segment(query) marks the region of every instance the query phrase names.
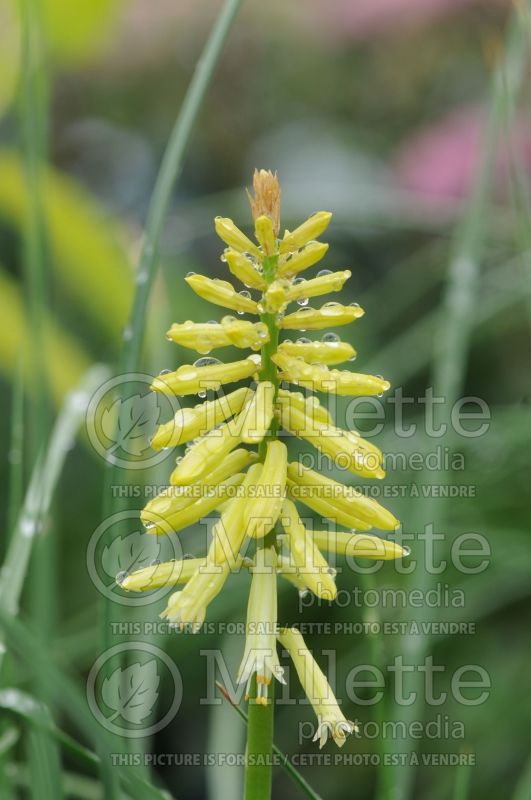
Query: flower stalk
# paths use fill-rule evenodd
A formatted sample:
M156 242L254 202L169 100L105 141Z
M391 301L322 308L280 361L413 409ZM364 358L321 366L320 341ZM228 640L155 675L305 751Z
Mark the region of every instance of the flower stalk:
M319 262L329 247L317 240L330 222L331 214L320 210L296 228L280 236L280 187L276 174L258 169L253 178L254 195L250 195L257 245L228 218L216 217L214 228L227 247L221 259L246 288L239 291L228 281L190 273L185 281L203 299L238 313L254 315L253 322L227 315L213 323L178 322L167 333L168 339L205 355L227 344L256 351L231 363L205 357L154 378L153 391L181 396L218 394L193 407L179 411L174 419L160 425L151 442L154 449L187 444L170 476L170 485L148 503L140 516L149 534L173 534L215 512L219 513L206 556L191 563L173 562L118 578L122 588L136 591L177 586L161 616L177 629L195 632L201 628L210 604L222 590L230 572L248 572L252 576L247 609L246 642L237 682L245 684L249 705L245 779L245 800L270 800L274 719L274 681L284 681L277 650L279 641L289 655L317 717L316 740L321 748L329 738L342 747L355 725L344 716L326 678L296 628L278 628L277 583L285 579L300 592L309 592L332 602L337 594L335 572L324 553L346 554L364 558L393 560L407 554L399 545L366 533L374 528L393 532L399 524L392 513L353 487L332 480L289 459L286 433L305 439L329 457L341 459L343 467L358 476L381 479L385 475L381 450L355 432L337 428L329 411L317 398L286 387L353 396L382 394L390 385L382 378L335 368L356 353L350 344L329 331L319 340L280 341L281 331L320 331L353 323L365 313L356 303L346 306L333 300L317 308L307 306L308 298L339 291L350 276L350 270L320 272L308 281L299 274ZM331 532L308 530L296 503L303 504L333 524ZM252 386L224 394L224 386L249 378ZM286 313L293 301L300 309ZM336 526L344 526L348 532L336 532Z

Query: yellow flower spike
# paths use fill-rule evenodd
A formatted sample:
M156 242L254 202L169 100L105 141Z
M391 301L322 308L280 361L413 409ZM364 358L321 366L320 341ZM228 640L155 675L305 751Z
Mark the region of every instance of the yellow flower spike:
M123 590L146 591L187 582L198 569L206 563L206 558L190 558L186 559L160 563L132 572L119 580L117 575L117 582Z
M328 564L315 543L309 536L298 514L294 503L287 498L283 503L282 510L281 523L283 528L288 535L288 543L292 561L303 581L312 592L320 598L332 601L337 595L337 590L334 578L336 572Z
M206 475L191 484L173 485L168 486L160 493L148 501L140 515L142 522L149 527L154 520L160 520L171 519L181 512L186 507L212 493L212 487L216 486L237 473L241 472L256 459L256 454L242 448L231 452Z
M219 216L214 219L216 233L229 247L239 252L248 252L259 258L261 257L260 250L234 223L230 218L224 218Z
M320 296L332 292L336 292L341 290L344 284L351 276L351 272L348 270L334 272L322 271L326 274L320 274L316 278L307 280L300 278L299 282L295 282L291 284L287 292L287 301L291 302L306 298Z
M187 348L195 350L201 354L208 354L214 349L233 345L240 348L249 348L257 350L269 339L269 333L266 325L262 323L253 323L249 321L239 320L226 316L221 323L194 323L190 321L180 324L173 324L166 335L168 339Z
M253 464L247 472L244 479L239 488L240 490L238 496L228 502L223 509L221 516L212 531L213 541L212 555L214 563L222 564L228 561L232 565L237 558L242 544L247 534L244 522L244 511L248 495L249 487L255 483L260 474L262 468L262 464Z
M249 313L257 315L259 313L257 303L250 298L249 293L239 293L229 282L217 279L211 279L206 276L197 274L191 274L184 279L196 294L211 303L243 313Z
M333 462L339 467L369 478L383 478L385 473L381 466L383 457L381 451L369 442L351 431L344 431L331 425L322 423L317 419L306 416L293 406L280 403L280 420L284 429L303 439L308 441L324 454L331 458Z
M319 211L312 215L292 232L286 231L283 238L280 243L280 252L285 253L293 251L304 246L309 242L316 239L325 231L328 226L332 216L331 212Z
M322 330L330 326L334 327L349 324L362 316L364 312L357 304L345 306L337 302L330 302L317 309L307 306L282 318L279 323L280 329L305 331L314 330Z
M167 338L204 356L217 348L232 346L261 352L228 364L208 357L155 377L152 388L165 394L206 396L207 392L244 379L254 388L241 388L191 408L179 410L172 420L158 427L152 441L154 450L189 443L170 476L170 485L148 502L140 516L149 533L180 531L214 511L219 514L206 557L154 565L117 578L123 588L138 591L182 585L170 598L162 616L175 626L200 628L210 603L221 590L230 571L252 570L252 579L248 605L245 650L238 674L258 707L268 704L268 687L273 678L284 680L276 651L277 639L289 650L304 688L318 715L317 737L322 747L329 733L340 747L355 726L343 716L325 678L296 630L277 630L277 583L287 579L301 594L310 591L331 601L336 595L335 572L326 561L326 552L387 561L408 554L400 545L364 533L372 529L394 530L399 524L392 514L357 488L342 485L296 463L287 463L287 438L291 432L314 445L339 468L371 479L384 477L382 452L358 433L337 428L328 409L315 397L280 387L281 380L342 395L380 394L389 387L385 379L332 368L355 356L355 350L332 330L364 315L359 305L325 301L321 308L306 308L306 299L341 290L351 271L322 271L308 280L299 275L324 257L329 245L318 240L330 221L331 213L319 211L279 241L281 190L276 174L257 169L253 177L254 194L248 192L258 246L228 218L216 217L214 227L226 246L222 258L231 274L247 287L260 293L256 300L227 281L190 273L185 281L203 299L230 310L219 322L197 323L190 320L172 325ZM300 502L330 522L330 527L345 526L350 532L306 531L295 504ZM305 338L281 341L282 331L324 331L320 342ZM249 756L256 754L252 743L262 711L249 718ZM260 315L253 321L237 318L235 312ZM300 310L285 313L290 302L299 302ZM249 543L255 560L241 555Z
M224 252L224 257L231 273L247 287L262 289L266 288L266 282L256 268L255 263L250 257L229 248Z
M347 486L302 465L298 462L291 462L288 466L287 474L290 480L300 488L300 492L296 492L298 498L305 504L308 498L320 498L342 512L341 518L337 522L348 527L358 527L349 521L353 519L361 520L369 526L391 531L399 527L399 522L394 515L376 501L353 487Z
M191 408L182 408L177 411L172 420L159 426L154 435L151 442L152 448L156 450L179 445L185 443L205 434L230 417L239 413L246 401L252 397L252 391L245 386L215 400L206 401Z
M247 611L245 647L237 678L238 684L247 683L247 695L249 693L252 676L256 674L257 693L255 704L267 705L267 688L274 677L284 684L283 671L278 658L276 640L279 632L277 624L277 598L276 555L274 547L261 547L257 550L254 567L251 568L252 579Z
M264 252L268 257L278 252L278 245L273 226L272 220L268 216L262 215L255 219L255 233L256 237L263 249Z
M282 379L315 391L333 393L338 395L357 396L380 396L391 387L389 382L378 376L355 373L345 370L330 369L323 365L309 364L301 358L293 358L284 351L275 354L272 358L282 371L281 375Z
M333 425L333 420L328 410L320 404L318 398L314 396L306 397L300 392L293 392L283 389L279 389L277 400L278 405L285 406L289 409L291 406L310 420L305 424L305 428L307 426L312 427L312 421L315 420L326 425Z
M232 383L252 376L260 367L260 357L254 354L245 359L225 364L221 362L205 365L207 366L184 365L174 372L162 374L155 378L151 386L153 390L167 395L172 394L183 396L205 392L209 390L219 390L220 386L228 383Z
M396 543L373 535L327 531L312 531L310 535L315 544L322 550L351 557L372 559L385 561L398 559L408 555L410 551Z
M329 736L333 739L337 746L342 747L346 740L347 735L358 730L355 723L346 719L341 711L327 679L308 649L300 632L293 628L283 628L278 638L281 644L288 652L292 660L304 691L312 705L318 721L317 729L313 740L318 741L321 749Z
M278 278L283 278L293 276L301 272L317 263L322 259L329 249L329 245L325 243L314 241L307 243L300 251L281 256L277 273Z
M264 437L268 431L274 414L274 406L275 386L269 381L260 381L257 385L255 392L242 417L240 435L243 442L248 444L259 443Z
M264 537L274 526L280 513L286 489L287 455L287 448L282 442L275 440L267 444L266 456L261 470L254 485L249 487L249 497L244 510L244 523L248 535L257 538Z
M278 352L293 358L301 358L309 364L313 364L318 363L328 365L334 365L352 359L356 356L356 351L349 343L341 341L333 334L329 334L327 340L317 341L296 341L298 342L284 341L279 345Z
M156 534L167 534L179 531L194 524L207 515L221 506L228 498L232 498L245 476L243 473L237 473L211 487L203 492L199 499L194 499L176 511L173 506L169 511L163 515L144 509L141 513L141 518L147 533Z

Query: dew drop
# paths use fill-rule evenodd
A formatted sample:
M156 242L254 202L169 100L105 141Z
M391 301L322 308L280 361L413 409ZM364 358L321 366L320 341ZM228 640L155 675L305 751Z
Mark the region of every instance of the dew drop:
M251 299L251 295L249 291L245 290L241 290L239 293L239 295L247 299Z
M185 277L188 278L194 276L196 273L194 271L190 271L188 272L187 272Z
M205 399L207 395L207 394L206 390L200 390L199 392L198 390L197 396L201 399Z
M126 571L120 571L116 576L115 580L117 584L121 586L126 578L128 577L128 572Z
M223 363L218 359L213 357L205 356L198 359L194 362L193 366L198 368L202 368Z
M330 275L332 274L332 270L326 269L322 269L324 270L320 270L317 274L317 278L327 276L325 275Z
M155 559L150 562L150 566L157 566L161 564L160 559Z
M321 341L324 343L336 343L340 341L340 339L339 335L333 332L327 332L322 336Z
M172 371L168 369L164 369L159 372L159 377L165 375L172 373L170 372Z
M143 524L146 531L152 530L156 527L154 522L147 522Z

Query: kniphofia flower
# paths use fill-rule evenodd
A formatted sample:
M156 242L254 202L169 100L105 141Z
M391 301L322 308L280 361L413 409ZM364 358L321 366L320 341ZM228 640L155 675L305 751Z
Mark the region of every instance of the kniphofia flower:
M149 502L140 516L149 534L173 534L213 513L219 514L206 557L143 569L121 579L123 588L138 591L164 586L183 586L171 595L162 616L174 625L198 630L231 571L252 573L247 616L247 637L238 680L247 683L251 701L266 706L271 679L283 680L277 652L277 581L287 581L298 589L332 601L336 595L335 571L327 562L327 552L384 560L399 558L406 553L397 543L366 533L373 529L393 532L399 523L391 512L353 487L346 486L289 459L289 433L309 442L329 457L338 458L353 476L383 479L383 457L378 448L355 432L338 429L326 407L311 393L315 391L349 396L380 395L390 387L385 379L337 367L356 356L352 345L330 330L358 321L364 313L357 303L343 305L336 296L350 276L350 270L324 271L302 277L324 257L329 247L318 239L330 223L331 213L319 211L293 230L280 235L280 188L276 175L263 170L255 172L251 199L256 241L241 231L230 218L216 217L214 228L226 246L222 257L231 275L231 281L194 274L185 277L190 289L207 301L249 319L239 319L230 313L211 323L175 322L166 335L171 341L198 352L202 358L154 379L152 389L163 394L204 398L199 404L179 410L173 419L160 425L152 440L153 449L187 446L170 475L170 486ZM339 746L354 726L344 718L325 678L298 634L286 628L279 639L289 652L318 717L317 737L322 745L329 732ZM300 516L299 503L345 531L307 530ZM209 355L214 350L231 345L244 351L234 362L224 362ZM321 338L281 338L283 331L325 331ZM306 304L309 297L323 297L330 292L335 297L315 308ZM235 278L244 288L232 285Z

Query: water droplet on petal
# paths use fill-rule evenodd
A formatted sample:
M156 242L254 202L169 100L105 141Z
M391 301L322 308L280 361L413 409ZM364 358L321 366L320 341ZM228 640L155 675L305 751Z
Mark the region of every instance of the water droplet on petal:
M191 277L195 275L196 273L194 271L190 271L188 272L187 272L185 277Z
M327 269L323 269L318 272L317 275L318 278L321 277L332 274L332 270Z
M321 341L325 343L336 343L340 341L340 339L339 335L333 332L328 332L322 335Z
M122 585L124 581L128 576L128 572L126 571L120 571L116 576L115 580L118 585Z

